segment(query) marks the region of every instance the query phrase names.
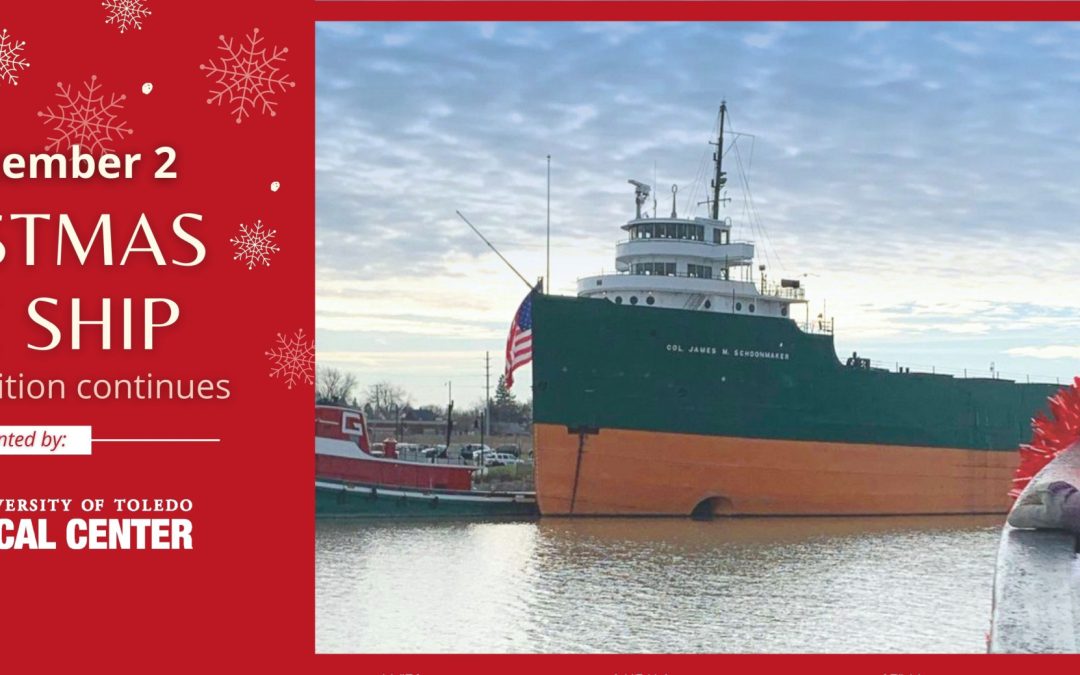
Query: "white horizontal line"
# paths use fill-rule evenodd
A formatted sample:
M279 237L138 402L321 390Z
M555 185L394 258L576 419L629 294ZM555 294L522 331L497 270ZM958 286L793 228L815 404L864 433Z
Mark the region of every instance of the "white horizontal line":
M217 443L222 439L212 438L93 438L91 442L134 443L138 442L143 443Z

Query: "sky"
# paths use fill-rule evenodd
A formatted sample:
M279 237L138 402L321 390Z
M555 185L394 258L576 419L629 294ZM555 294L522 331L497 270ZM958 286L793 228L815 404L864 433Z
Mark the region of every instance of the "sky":
M485 352L491 352L492 388L497 380L510 321L527 288L454 213L460 209L530 281L545 275L546 155L551 155L551 289L574 295L577 278L614 269L614 246L635 209L630 177L655 185L661 214L671 212L671 185L678 185L679 215L702 215L707 164L720 101L727 100L729 129L738 135L726 158L734 239L753 240L770 276L802 279L813 316L822 311L835 319L837 351L918 369L986 375L992 364L1002 378L1069 382L1080 365L1080 24L866 24L324 23L317 25L316 100L316 362L354 372L362 387L390 380L408 391L414 404L445 403L450 381L457 406L476 404L485 394ZM514 394L529 399L527 370L521 370Z

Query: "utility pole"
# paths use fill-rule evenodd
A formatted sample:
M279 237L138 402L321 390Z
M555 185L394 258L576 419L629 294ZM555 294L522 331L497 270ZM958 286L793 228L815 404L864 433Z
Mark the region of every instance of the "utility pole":
M490 352L485 352L485 359L485 419L490 418ZM490 436L490 425L487 426L487 432Z
M453 410L452 387L452 382L448 382L448 403L446 429L446 449L448 457L451 443L451 437L453 424L452 420Z
M481 419L481 447L480 462L482 467L484 464L483 449L485 441L485 437L490 435L489 421L490 417L490 351L485 352L485 409Z

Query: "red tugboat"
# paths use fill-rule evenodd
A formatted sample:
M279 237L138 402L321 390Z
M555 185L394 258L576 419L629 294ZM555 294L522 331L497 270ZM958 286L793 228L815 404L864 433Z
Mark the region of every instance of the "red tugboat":
M492 492L485 493L472 490L472 473L476 467L405 461L395 458L380 458L372 455L367 425L363 413L357 409L317 404L315 411L315 480L317 517L337 517L490 518L530 518L538 515L534 493Z

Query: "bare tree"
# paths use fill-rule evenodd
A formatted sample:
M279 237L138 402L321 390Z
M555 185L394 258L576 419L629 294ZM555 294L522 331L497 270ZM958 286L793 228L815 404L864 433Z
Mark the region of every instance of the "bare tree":
M363 396L365 407L370 406L372 413L376 419L392 419L397 412L409 404L411 398L403 388L386 381L369 385L365 390Z
M354 375L335 368L319 366L316 372L316 403L339 405L348 405L353 402L353 391L357 385L357 381Z

